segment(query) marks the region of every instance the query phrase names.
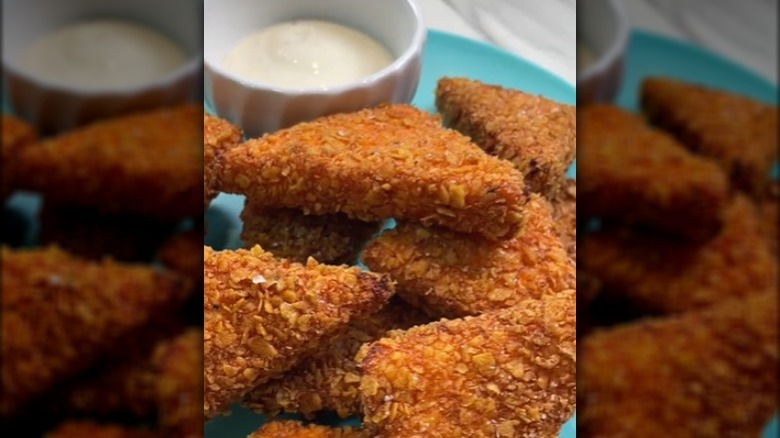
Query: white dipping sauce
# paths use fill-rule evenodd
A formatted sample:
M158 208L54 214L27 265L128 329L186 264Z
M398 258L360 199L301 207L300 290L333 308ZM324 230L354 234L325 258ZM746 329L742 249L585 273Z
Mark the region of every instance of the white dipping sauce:
M22 68L42 79L59 84L93 88L120 87L139 85L153 80L180 67L187 61L187 55L179 45L161 33L147 27L120 20L107 19L76 23L59 29L36 40L21 54L20 61Z
M242 39L228 52L223 61L223 67L248 81L287 88L325 88L356 81L377 72L391 63L393 59L389 51L374 39L350 27L319 20L305 20L273 25Z

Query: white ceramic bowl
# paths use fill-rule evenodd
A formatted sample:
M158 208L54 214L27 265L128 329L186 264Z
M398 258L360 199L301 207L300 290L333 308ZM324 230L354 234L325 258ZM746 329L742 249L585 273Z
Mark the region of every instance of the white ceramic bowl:
M425 32L419 7L411 0L204 0L204 27L205 91L206 100L216 111L218 115L241 127L248 137L254 137L328 114L354 111L384 103L407 103L412 100L419 81ZM352 27L375 38L389 49L395 59L391 65L359 81L326 89L295 89L248 82L220 67L223 58L239 39L273 24L298 19L321 19Z
M34 125L43 133L52 133L64 130L102 118L192 100L202 99L202 0L67 0L17 0L3 2L2 26L3 94L14 113ZM27 73L18 63L19 55L37 38L70 23L93 18L111 18L124 19L156 29L181 45L189 56L187 63L172 72L147 83L133 87L99 89L48 83Z
M577 9L577 37L578 43L583 43L592 51L595 58L593 62L577 74L577 105L583 105L595 102L608 102L613 100L621 85L625 52L628 44L629 28L622 0L588 0L580 3Z

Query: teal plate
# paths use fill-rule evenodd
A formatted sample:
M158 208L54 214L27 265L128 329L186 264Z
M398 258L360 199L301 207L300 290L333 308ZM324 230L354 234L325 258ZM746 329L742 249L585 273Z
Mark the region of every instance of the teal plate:
M417 107L430 112L435 112L434 92L438 79L445 76L461 76L545 96L550 99L574 105L576 101L576 93L574 87L550 73L531 63L493 46L438 31L429 31L423 54L423 68L419 87L412 103ZM221 247L234 248L240 245L239 237L241 229L239 215L243 207L243 197L223 194L216 198L207 214L210 234L206 236L206 243ZM263 424L264 417L235 406L230 415L212 420L205 425L205 438L243 438ZM338 426L360 424L356 419L340 420L331 415L316 419L317 423ZM560 438L575 437L576 415L562 427ZM576 178L576 166L572 165L568 172L569 177ZM213 112L209 105L205 104L207 110Z
M778 101L778 88L761 77L729 60L696 46L648 32L634 30L630 39L622 87L617 97L617 104L635 112L638 108L638 96L641 82L644 78L655 75L671 77L748 96L757 100L776 105ZM776 414L764 431L762 438L778 438L778 418ZM773 172L777 178L777 164Z

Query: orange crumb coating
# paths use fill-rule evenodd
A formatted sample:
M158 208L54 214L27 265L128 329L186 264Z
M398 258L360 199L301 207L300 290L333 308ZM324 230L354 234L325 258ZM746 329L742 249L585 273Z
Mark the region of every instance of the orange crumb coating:
M254 388L292 368L299 359L310 354L348 325L351 320L374 313L382 307L393 293L393 285L388 277L363 271L356 267L322 265L311 259L305 265L277 259L259 247L249 250L217 251L204 246L204 413L208 419L228 409L231 402L238 401Z
M526 187L532 192L550 195L557 191L565 178L564 174L574 158L576 146L576 110L574 106L553 101L540 96L464 78L441 78L435 91L436 107L442 115L443 123L469 137L478 145L490 154L509 161L524 174Z
M150 438L162 438L162 436L152 431L144 429L131 429L124 426L102 424L86 421L71 421L62 424L53 431L46 434L46 438Z
M726 213L726 224L717 236L702 245L693 245L684 242L663 240L653 235L640 234L634 231L619 229L610 229L586 235L579 247L582 252L579 266L599 279L606 290L632 302L638 308L651 313L667 313L682 312L714 304L733 297L746 296L758 290L777 287L777 261L766 247L753 207L745 197L740 195L734 198Z
M430 322L430 318L398 299L393 299L377 313L354 321L344 332L325 344L312 356L278 378L256 388L244 398L243 403L246 407L260 413L275 415L282 412L295 412L310 417L321 411L333 411L343 418L362 414L359 391L360 371L354 357L358 350L364 343L376 340L385 335L389 330L404 329Z
M567 178L564 182L560 190L551 198L552 213L556 231L565 247L570 258L576 263L576 238L577 232L576 225L576 187L577 185L576 180Z
M459 231L480 233L492 238L511 236L522 227L522 206L527 201L522 174L505 161L489 156L459 133L441 127L436 117L408 105L398 104L325 117L249 141L223 154L218 188L225 192L245 194L275 207L298 208L312 214L344 213L353 218L369 222L390 218L440 225Z
M764 187L769 177L769 170L777 158L778 132L778 111L776 106L763 103L732 93L667 78L656 77L645 79L641 86L640 97L642 111L654 125L670 132L692 151L712 159L720 165L736 187L749 193L756 193Z
M576 333L575 294L573 290L539 300L529 300L515 307L457 320L445 320L403 331L391 332L391 336L362 347L357 357L363 370L361 390L365 413L364 422L369 428L376 427L379 437L394 438L424 436L428 438L478 437L557 437L561 427L575 411Z
M164 220L172 220L203 214L200 205L203 164L200 131L202 109L195 105L183 105L177 107L130 115L102 121L53 137L21 151L18 156L17 182L21 188L39 192L52 202L95 208L107 213L120 213L137 214Z
M714 162L696 157L664 133L647 127L641 118L617 107L599 104L586 107L579 113L578 168L579 177L578 189L581 196L580 214L589 217L597 216L645 226L657 230L701 241L712 237L722 225L722 214L728 200L729 185L726 177Z
M510 307L530 298L536 298L574 288L576 284L575 266L568 256L554 228L548 203L539 194L533 194L524 209L526 223L523 233L509 240L491 241L476 235L461 234L438 228L426 228L416 224L399 223L395 229L386 232L369 243L362 256L362 260L372 271L388 273L397 281L397 292L402 298L433 316L453 317L479 314L486 311Z
M181 438L194 438L203 437L203 412L200 404L203 382L203 332L201 328L191 328L174 338L162 343L155 349L152 361L157 372L156 386L159 426L165 436Z
M15 185L13 175L16 168L16 156L22 148L33 143L37 140L37 134L33 127L18 118L2 114L0 117L0 128L2 129L0 133L0 201L5 199L12 191Z
M0 412L9 414L33 398L50 389L53 385L86 369L103 353L112 348L123 335L146 324L153 318L177 308L189 292L189 284L178 277L143 266L122 265L107 259L100 262L92 262L77 258L53 247L40 249L16 251L3 248L1 253L2 319L2 390L0 397Z
M216 168L218 165L218 160L223 152L238 145L242 139L242 134L240 129L227 121L217 117L204 113L204 148L203 152L204 162L203 166L204 186L204 208L207 208L211 201L217 194L215 188Z
M149 261L157 249L175 228L176 224L172 221L161 221L137 215L105 214L93 209L60 205L44 200L38 215L39 223L38 241L40 245L55 245L77 256L98 260L107 256L124 261Z
M680 438L725 437L758 437L775 411L777 405L778 323L777 293L774 288L740 299L733 299L705 309L674 316L637 322L594 333L582 342L579 353L577 429L586 436L605 437L655 437L673 435Z
M203 236L201 229L197 228L190 230L175 235L169 238L159 249L157 256L158 260L167 268L179 274L192 279L197 287L203 282L202 274L203 256L202 252Z
M241 238L245 248L250 248L259 245L276 256L303 263L310 257L327 264L351 264L355 261L362 246L375 232L379 231L380 222L366 222L350 218L343 214L307 215L297 209L266 208L263 203L247 198L241 217L243 226Z
M272 421L264 425L246 438L370 438L370 436L365 430L350 428L335 428L317 425L305 425L296 421Z

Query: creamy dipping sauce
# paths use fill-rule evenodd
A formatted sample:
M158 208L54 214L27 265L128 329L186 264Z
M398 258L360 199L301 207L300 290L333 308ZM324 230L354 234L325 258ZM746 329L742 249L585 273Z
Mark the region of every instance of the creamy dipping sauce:
M578 72L588 67L595 62L596 58L594 53L592 49L587 45L577 40L577 70Z
M222 64L225 69L249 81L287 88L325 88L356 81L377 72L390 64L393 59L389 51L374 39L350 27L319 20L305 20L273 25L240 40L226 55Z
M20 56L21 68L42 79L56 84L95 88L136 86L151 81L174 70L187 62L187 56L183 48L161 33L146 27L122 20L106 19L71 24L61 28L34 41Z

